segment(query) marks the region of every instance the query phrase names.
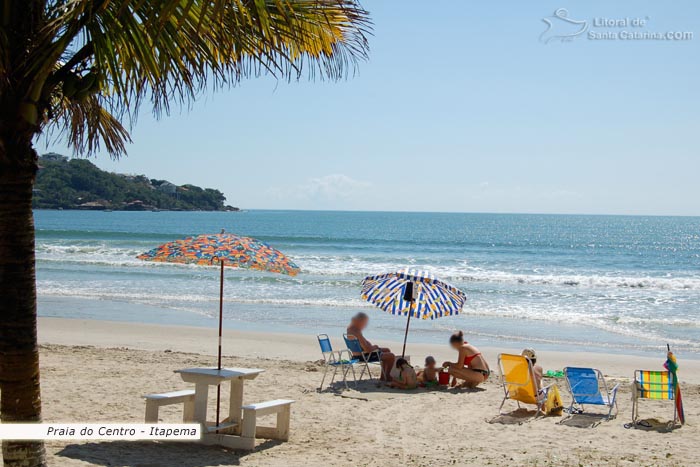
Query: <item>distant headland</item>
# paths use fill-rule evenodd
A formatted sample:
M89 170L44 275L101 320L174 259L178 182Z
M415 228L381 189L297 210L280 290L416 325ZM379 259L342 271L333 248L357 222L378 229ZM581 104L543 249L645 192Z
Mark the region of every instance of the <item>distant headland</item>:
M189 184L178 186L166 180L150 179L144 175L127 175L103 171L86 159L71 158L55 153L47 153L38 158L39 169L35 183L33 207L37 209L123 210L130 211L164 210L183 211L238 211L239 208L224 204L226 199L221 191L209 188L202 188Z

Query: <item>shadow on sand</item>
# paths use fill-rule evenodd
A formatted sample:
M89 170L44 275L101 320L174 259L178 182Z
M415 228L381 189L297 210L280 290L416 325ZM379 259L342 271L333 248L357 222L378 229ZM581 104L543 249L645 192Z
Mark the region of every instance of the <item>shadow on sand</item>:
M538 412L534 410L529 410L525 408L520 408L508 413L503 413L491 419L487 420L487 422L492 424L513 425L521 425L529 422L537 418L538 418Z
M607 416L604 414L588 414L584 413L578 414L575 413L567 416L558 423L560 425L577 428L593 428L599 425L603 422L607 421Z
M663 421L653 418L646 419L640 420L636 423L628 423L623 426L626 428L631 429L635 429L645 431L653 431L661 433L668 433L673 431L683 426L672 421Z
M405 390L392 388L387 385L376 380L361 380L355 384L354 382L348 383L347 389L343 382L336 382L319 392L333 394L341 397L367 401L376 400L383 400L408 397L414 397L421 394L438 393L450 393L455 394L480 392L486 390L480 387L474 388L450 388L443 386L419 387L412 390Z
M233 451L218 447L189 443L135 442L97 442L81 444L72 444L65 447L55 455L104 466L143 467L213 467L225 465L239 465L241 459L250 453L245 451ZM270 440L257 445L254 452L271 448L281 443Z

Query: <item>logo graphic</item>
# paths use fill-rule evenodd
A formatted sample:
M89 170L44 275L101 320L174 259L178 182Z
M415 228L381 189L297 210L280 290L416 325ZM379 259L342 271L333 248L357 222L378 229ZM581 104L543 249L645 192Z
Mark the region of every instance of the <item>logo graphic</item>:
M584 34L589 29L588 21L584 20L576 20L570 19L568 10L564 8L560 8L555 11L553 15L542 19L547 26L545 30L540 36L540 41L546 44L554 40L564 42L572 41L575 38Z

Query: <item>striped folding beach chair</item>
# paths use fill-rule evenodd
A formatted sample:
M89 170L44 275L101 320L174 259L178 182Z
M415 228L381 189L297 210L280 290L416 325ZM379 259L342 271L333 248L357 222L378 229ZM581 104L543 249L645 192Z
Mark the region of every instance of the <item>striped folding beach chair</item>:
M640 399L663 400L674 401L674 394L673 375L668 371L636 370L634 380L632 391L633 406L632 411L633 422L638 424L638 407ZM675 403L673 403L673 421L675 424L678 420L678 416Z

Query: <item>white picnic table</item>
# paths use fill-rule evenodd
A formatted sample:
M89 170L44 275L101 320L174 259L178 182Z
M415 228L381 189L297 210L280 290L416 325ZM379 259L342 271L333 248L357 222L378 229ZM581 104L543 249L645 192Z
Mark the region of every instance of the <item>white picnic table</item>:
M208 444L217 444L235 448L252 449L249 445L254 443L254 438L250 440L231 435L240 435L242 423L243 389L244 381L254 379L265 370L261 369L233 368L224 368L220 370L214 367L199 367L178 370L174 371L179 374L184 382L195 384L195 395L193 420L202 424L204 432L202 441ZM228 416L216 426L216 423L207 421L207 415L209 391L209 386L217 386L226 382L230 383L230 396Z

